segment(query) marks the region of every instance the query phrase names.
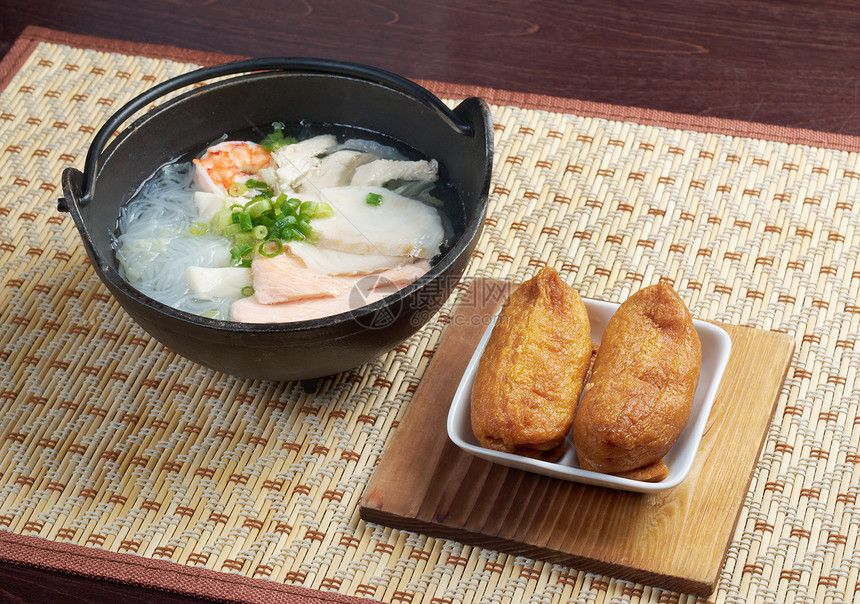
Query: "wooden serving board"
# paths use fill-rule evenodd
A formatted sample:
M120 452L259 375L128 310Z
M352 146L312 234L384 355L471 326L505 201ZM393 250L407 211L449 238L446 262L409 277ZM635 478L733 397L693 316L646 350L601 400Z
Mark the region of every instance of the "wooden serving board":
M494 464L463 452L447 437L446 420L449 406L466 366L487 324L485 319L502 303L511 286L497 281L476 280L463 298L403 419L365 491L360 507L360 516L367 521L568 565L576 568L680 592L707 595L713 591L793 353L794 341L787 335L745 327L723 326L732 338L732 353L691 471L680 485L664 491L640 494L568 482Z

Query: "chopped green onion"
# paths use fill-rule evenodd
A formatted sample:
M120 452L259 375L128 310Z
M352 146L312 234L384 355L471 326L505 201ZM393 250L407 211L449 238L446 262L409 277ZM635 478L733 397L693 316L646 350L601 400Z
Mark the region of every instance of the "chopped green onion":
M250 266L250 260L244 256L253 251L253 247L247 243L233 248L230 250L231 258L231 265L245 267Z
M301 203L299 209L298 213L306 215L309 217L313 217L316 213L319 205L319 203L315 201L306 201Z
M314 218L325 218L334 216L334 212L332 206L326 202L320 202L314 215Z
M261 144L267 151L272 152L284 146L297 143L297 139L293 137L288 137L284 136L283 131L284 126L283 123L277 122L272 123L273 128L273 132L264 138Z
M249 297L254 294L254 288L251 286L246 286L241 289L242 296Z
M367 204L375 206L379 206L382 200L382 195L378 193L371 192L367 194L366 201Z
M211 224L213 231L218 232L222 232L224 228L231 224L232 224L232 212L228 209L224 209L217 212L213 217Z
M247 231L238 233L234 236L233 240L236 246L252 246L256 244L257 240L253 231Z
M270 258L276 256L282 252L283 246L280 239L268 239L259 245L258 251L262 256Z
M252 229L254 225L251 217L248 213L244 212L233 212L233 222L240 226L241 231L246 231Z
M228 188L228 195L232 197L237 197L243 195L247 191L247 187L245 183L239 182L232 182Z
M286 214L298 214L301 203L299 199L294 198L290 198L285 201L282 205L282 211Z
M291 226L297 223L298 221L297 217L293 215L287 215L280 218L274 222L273 228L279 231Z
M250 216L254 219L258 218L267 211L271 209L271 205L268 199L264 197L256 198L247 204L245 209Z
M221 233L226 236L229 237L233 236L241 232L241 225L234 223L226 226L221 230Z
M242 227L243 231L252 230L254 227L253 221L250 215L246 213L242 213L240 216L240 224Z
M203 222L194 222L190 227L190 233L193 235L201 235L205 234L208 230L208 225Z
M264 181L250 178L244 183L247 189L253 189L259 192L260 196L268 197L272 197L274 193L268 183Z
M255 255L273 257L281 253L285 242L306 240L315 244L319 239L319 235L313 228L312 223L314 219L334 216L334 210L328 202L310 200L306 201L281 193L275 198L272 189L263 181L249 179L243 184L246 191L250 190L259 193L252 198L240 200L245 204L233 203L227 208L218 211L213 217L210 229L231 239L234 247L230 250L232 266L249 267ZM367 197L370 204L375 196L376 205L381 199L381 194L372 194Z

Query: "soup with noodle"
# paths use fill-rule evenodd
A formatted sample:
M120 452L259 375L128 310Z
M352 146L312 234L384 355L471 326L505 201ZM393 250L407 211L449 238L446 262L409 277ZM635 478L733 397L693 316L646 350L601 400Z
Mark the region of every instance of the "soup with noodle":
M287 136L283 124L274 124L274 131L258 143L241 137L223 140L206 148L198 157L171 162L161 167L122 209L113 243L121 276L141 292L162 303L190 313L217 319L254 323L290 322L324 317L353 309L359 299L363 305L381 299L425 275L450 238L450 229L442 209L446 190L436 160L415 157L393 145L346 133L320 133L302 138Z

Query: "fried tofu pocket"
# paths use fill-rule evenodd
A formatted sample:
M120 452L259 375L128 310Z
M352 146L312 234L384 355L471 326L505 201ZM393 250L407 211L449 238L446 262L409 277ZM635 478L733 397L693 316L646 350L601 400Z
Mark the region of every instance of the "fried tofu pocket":
M559 460L565 449L565 439L570 431L592 357L589 319L581 297L551 268L543 268L531 279L521 284L508 298L497 320L477 369L471 395L471 421L474 434L485 448L551 461Z

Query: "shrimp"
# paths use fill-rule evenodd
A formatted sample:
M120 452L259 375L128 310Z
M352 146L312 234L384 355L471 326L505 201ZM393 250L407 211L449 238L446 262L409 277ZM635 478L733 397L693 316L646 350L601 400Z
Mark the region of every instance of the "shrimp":
M209 148L201 158L192 160L196 166L195 183L203 190L215 193L230 192L231 185L244 183L252 176L257 175L271 163L271 155L267 150L257 143L249 142L225 141Z

